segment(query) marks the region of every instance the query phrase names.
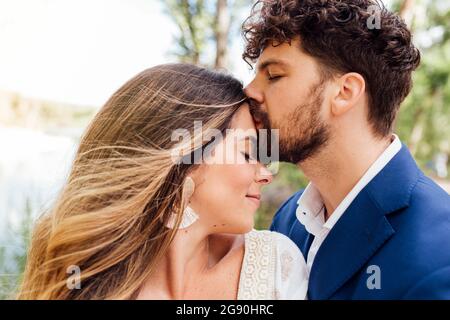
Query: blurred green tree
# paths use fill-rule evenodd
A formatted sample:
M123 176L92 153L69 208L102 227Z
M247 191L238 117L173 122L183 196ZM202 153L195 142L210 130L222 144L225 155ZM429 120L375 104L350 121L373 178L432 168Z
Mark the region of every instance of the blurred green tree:
M25 210L24 215L19 217L21 219L14 224L13 225L9 219L5 228L8 232L6 237L3 238L4 244L0 244L0 300L9 299L13 299L16 292L21 281L26 262L27 255L27 251L30 241L33 223L33 218L31 202L28 198L25 203Z
M177 26L179 33L175 36L177 44L177 48L173 52L181 62L184 62L213 67L217 69L226 68L228 64L227 56L230 39L230 35L239 28L241 22L236 19L236 15L242 7L250 6L252 0L217 0L213 1L197 0L165 0L163 2L166 13L170 16Z
M424 0L415 2L404 0L393 5L402 8L408 7L413 14L400 10L405 15L410 16L411 29L415 37L416 45L420 48L422 55L421 65L414 74L414 85L411 93L401 107L396 126L397 131L402 139L406 143L421 166L427 171L426 165L439 153L450 154L450 19L450 4L437 1ZM406 1L410 3L405 5Z

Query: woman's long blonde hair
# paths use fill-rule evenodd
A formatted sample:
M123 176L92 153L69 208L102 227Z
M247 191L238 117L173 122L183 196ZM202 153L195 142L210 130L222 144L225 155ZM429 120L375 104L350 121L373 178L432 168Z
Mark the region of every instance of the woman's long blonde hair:
M186 204L181 192L184 179L193 165L173 162L172 151L177 142L171 139L174 130L180 128L186 129L193 134L193 139L200 139L194 133L194 121L202 121L203 130L210 128L225 131L229 126L233 116L245 98L241 83L228 75L185 64L169 64L155 67L144 71L129 81L115 93L97 114L82 137L68 180L52 208L38 219L34 230L23 279L18 295L18 299L131 299L136 297L142 284L165 252L174 236L177 229L166 229L164 224L175 207L180 214ZM69 270L74 266L80 270L80 289L68 287Z

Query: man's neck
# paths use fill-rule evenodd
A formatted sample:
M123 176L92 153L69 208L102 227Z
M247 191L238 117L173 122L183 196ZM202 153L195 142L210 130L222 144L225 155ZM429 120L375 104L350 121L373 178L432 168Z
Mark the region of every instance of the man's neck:
M322 197L326 210L325 221L331 216L337 207L358 182L369 168L380 156L387 148L391 142L391 137L389 136L380 140L375 138L370 139L356 138L350 144L347 139L330 141L330 143L314 157L299 164L300 168L311 182L319 191Z

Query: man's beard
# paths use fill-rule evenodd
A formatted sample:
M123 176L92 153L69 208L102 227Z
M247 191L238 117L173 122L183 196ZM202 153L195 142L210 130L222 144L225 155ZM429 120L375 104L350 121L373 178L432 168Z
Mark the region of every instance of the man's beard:
M308 102L300 105L293 111L285 117L285 120L279 123L270 120L268 114L255 105L251 105L250 110L255 119L261 122L263 127L269 129L269 134L272 129L279 129L279 160L296 164L302 162L316 154L328 142L330 134L327 126L320 118L320 109L323 102L323 88L324 82L322 81L311 89ZM268 141L272 140L268 137Z

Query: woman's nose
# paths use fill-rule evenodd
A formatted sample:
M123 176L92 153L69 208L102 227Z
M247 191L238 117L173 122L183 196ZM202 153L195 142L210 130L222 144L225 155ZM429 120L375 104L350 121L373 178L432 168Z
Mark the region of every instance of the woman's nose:
M273 177L272 173L265 167L266 166L260 165L258 169L257 177L257 181L258 183L264 185L269 184L273 181Z

